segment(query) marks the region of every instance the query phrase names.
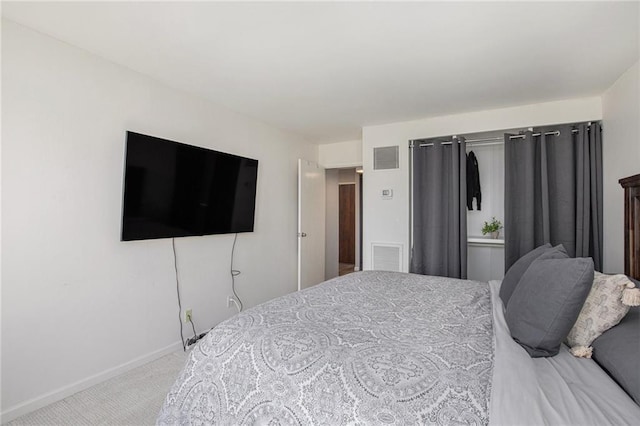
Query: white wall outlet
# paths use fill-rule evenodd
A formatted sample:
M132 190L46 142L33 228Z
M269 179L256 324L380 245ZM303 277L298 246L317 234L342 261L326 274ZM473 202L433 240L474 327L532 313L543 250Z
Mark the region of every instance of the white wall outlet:
M192 309L186 309L184 313L184 322L187 323L191 321L192 321Z
M235 300L233 296L228 296L227 299L227 307L233 307L234 305Z

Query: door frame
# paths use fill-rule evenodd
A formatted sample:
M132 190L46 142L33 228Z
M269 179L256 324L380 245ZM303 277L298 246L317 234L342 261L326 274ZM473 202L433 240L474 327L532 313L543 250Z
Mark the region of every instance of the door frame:
M336 187L342 184L356 184L356 222L360 222L356 224L356 263L355 271L364 270L363 257L363 237L364 231L363 194L363 189L364 183L363 174L355 172L356 177L351 181L339 183L339 181L335 183ZM343 169L355 169L362 168L362 163L354 163L352 164L333 164L324 166L327 172L336 171ZM339 275L338 250L338 245L335 246L336 264L335 276ZM338 217L337 197L336 199L336 209L335 213ZM324 262L329 266L328 256ZM330 251L328 247L326 256L330 255ZM327 272L327 277L331 277L330 272ZM339 240L335 242L339 245ZM329 243L331 240L325 240ZM332 231L328 228L328 232ZM335 232L338 232L337 227Z

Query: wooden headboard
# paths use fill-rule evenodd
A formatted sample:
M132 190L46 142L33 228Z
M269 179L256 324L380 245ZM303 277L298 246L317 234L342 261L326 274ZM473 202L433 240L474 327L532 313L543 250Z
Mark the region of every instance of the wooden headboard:
M625 274L635 279L640 279L640 174L618 180L625 192L624 198L625 202L624 213L625 253Z

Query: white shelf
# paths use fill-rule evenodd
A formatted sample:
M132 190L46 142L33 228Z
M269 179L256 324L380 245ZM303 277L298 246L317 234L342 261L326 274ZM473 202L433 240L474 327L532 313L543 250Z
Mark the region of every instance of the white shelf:
M468 237L468 245L479 246L483 246L500 247L504 246L504 239L495 239L488 237Z

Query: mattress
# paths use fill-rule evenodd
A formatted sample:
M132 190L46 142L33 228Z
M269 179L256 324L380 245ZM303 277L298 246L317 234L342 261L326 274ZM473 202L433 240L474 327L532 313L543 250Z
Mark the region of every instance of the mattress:
M510 337L498 293L500 282L487 283L391 272L368 271L347 275L271 301L237 315L216 327L191 351L186 365L168 394L158 418L158 424L245 424L249 423L330 424L633 424L640 416L640 408L592 360L573 358L564 347L556 357L533 359Z

